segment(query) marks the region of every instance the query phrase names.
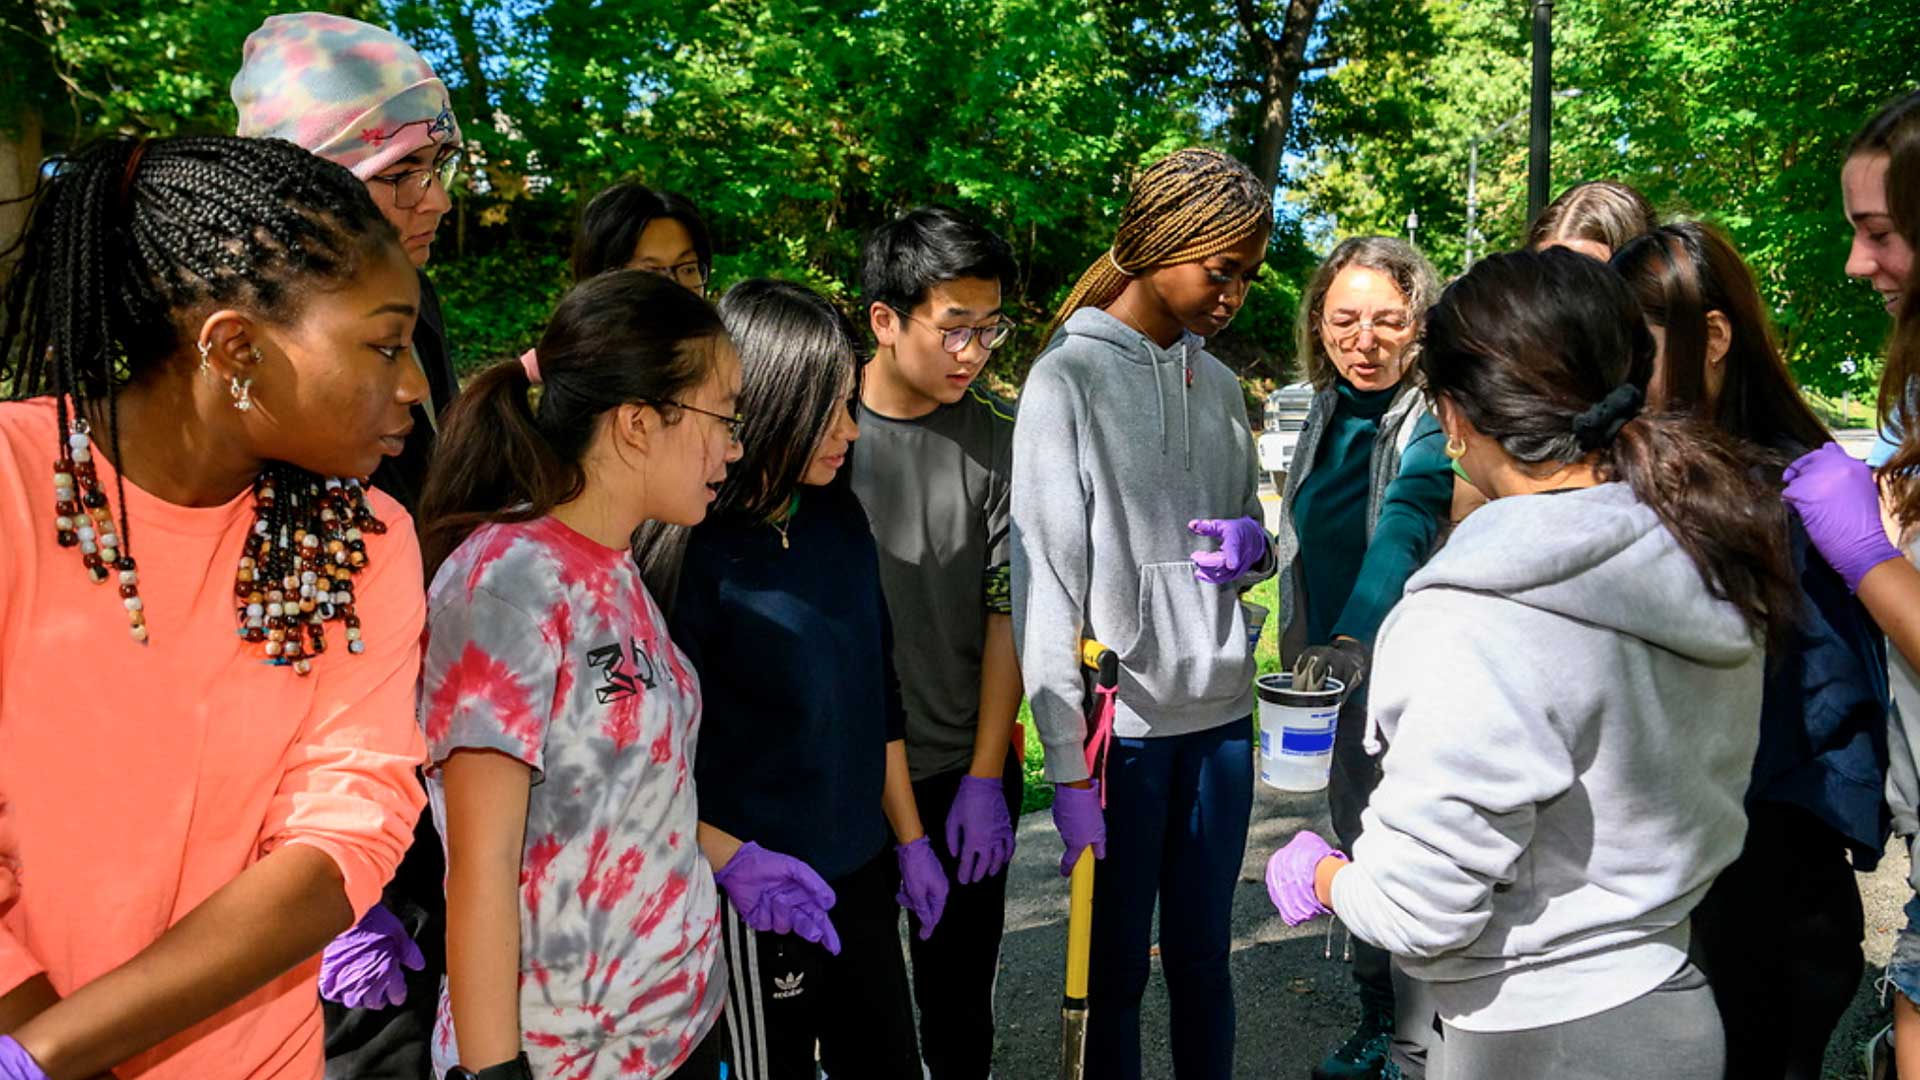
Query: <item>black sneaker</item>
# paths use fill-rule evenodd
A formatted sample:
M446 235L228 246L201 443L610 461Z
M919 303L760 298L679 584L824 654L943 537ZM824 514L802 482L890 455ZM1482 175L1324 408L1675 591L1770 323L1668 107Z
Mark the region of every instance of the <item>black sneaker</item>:
M1343 1044L1312 1070L1312 1080L1378 1080L1388 1063L1393 1031L1393 1015L1388 1010L1366 1010L1363 1014L1359 1025Z

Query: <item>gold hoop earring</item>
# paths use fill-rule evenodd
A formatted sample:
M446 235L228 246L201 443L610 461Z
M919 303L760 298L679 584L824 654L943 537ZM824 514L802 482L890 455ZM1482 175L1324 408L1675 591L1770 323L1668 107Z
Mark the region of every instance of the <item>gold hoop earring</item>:
M1444 447L1444 452L1448 458L1454 461L1458 461L1462 459L1467 451L1466 445L1462 439L1450 436Z

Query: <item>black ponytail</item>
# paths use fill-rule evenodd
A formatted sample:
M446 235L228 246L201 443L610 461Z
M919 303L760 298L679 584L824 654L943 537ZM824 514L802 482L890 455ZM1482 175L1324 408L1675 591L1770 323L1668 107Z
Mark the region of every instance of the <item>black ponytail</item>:
M1489 256L1448 287L1428 316L1420 365L1429 395L1451 401L1468 421L1523 466L1592 462L1600 480L1627 482L1639 500L1655 512L1698 568L1711 596L1732 604L1771 651L1792 630L1799 598L1788 558L1785 508L1764 479L1748 466L1754 452L1704 421L1674 413L1647 412L1639 406L1653 367L1654 344L1631 290L1605 263L1558 248Z
M713 306L662 277L639 271L617 270L577 284L560 302L536 350L539 387L521 361L502 361L481 373L446 413L420 505L421 543L429 577L467 535L484 523L534 520L578 496L587 482L582 463L602 413L628 403L673 401L701 383L713 369L713 342L726 332ZM661 415L677 423L681 411L666 405Z

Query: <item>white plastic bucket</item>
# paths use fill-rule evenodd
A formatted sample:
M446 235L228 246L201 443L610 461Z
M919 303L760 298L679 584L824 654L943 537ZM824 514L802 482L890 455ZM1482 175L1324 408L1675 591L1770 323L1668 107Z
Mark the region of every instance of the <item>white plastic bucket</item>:
M1259 772L1261 781L1274 788L1292 792L1312 792L1324 789L1328 784L1337 721L1344 685L1337 679L1327 679L1323 690L1309 693L1293 691L1291 673L1273 673L1257 678L1259 746Z

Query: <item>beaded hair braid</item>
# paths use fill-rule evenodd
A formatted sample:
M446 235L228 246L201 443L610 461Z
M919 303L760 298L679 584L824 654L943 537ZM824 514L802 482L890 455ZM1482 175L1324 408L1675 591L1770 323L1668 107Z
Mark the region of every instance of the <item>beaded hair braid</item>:
M95 470L93 420L104 418L114 461L122 462L117 410L118 390L151 374L185 346L175 314L217 305L236 307L268 320L290 317L307 287L345 279L368 252L395 238L361 182L344 169L283 140L188 137L149 141L105 139L63 160L41 188L17 250L21 257L6 290L4 324L0 326L0 380L11 398L51 395L56 402L59 444L55 468L56 540L80 552L82 564L95 583L116 577L134 641L148 640L121 480L117 524ZM255 484L256 522L236 577L238 632L270 660L307 674L310 654L324 650L323 623L342 620L350 652L362 651L349 580L366 564L363 535L382 531L356 481L326 480L284 463L270 463ZM235 408L249 408L249 398L236 391Z
M1112 246L1086 270L1059 309L1042 340L1047 341L1076 309L1104 306L1120 295L1130 278L1151 269L1201 260L1230 249L1258 231L1272 227L1271 195L1245 165L1219 151L1191 148L1177 151L1154 163L1134 182Z

